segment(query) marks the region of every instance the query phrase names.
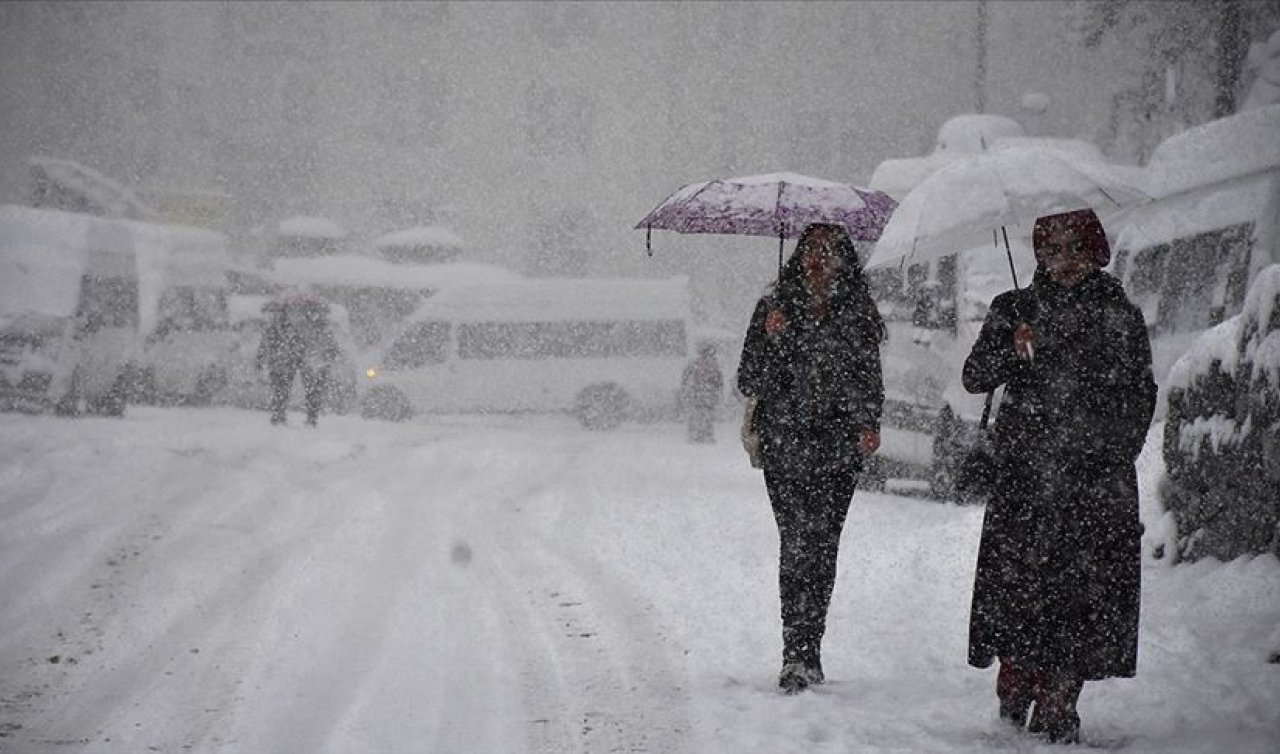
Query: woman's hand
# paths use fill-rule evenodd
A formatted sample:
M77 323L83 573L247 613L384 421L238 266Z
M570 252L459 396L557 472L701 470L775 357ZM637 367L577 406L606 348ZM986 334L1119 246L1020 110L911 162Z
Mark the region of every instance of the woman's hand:
M1020 359L1029 361L1034 359L1035 345L1036 336L1034 330L1026 323L1022 323L1018 325L1013 334L1013 345L1016 356Z
M865 429L861 431L859 442L859 450L862 455L867 456L874 454L880 446L880 434L877 430Z

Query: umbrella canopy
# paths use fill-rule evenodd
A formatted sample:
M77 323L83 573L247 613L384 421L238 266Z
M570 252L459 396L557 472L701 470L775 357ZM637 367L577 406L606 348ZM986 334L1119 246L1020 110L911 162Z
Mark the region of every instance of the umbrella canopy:
M995 232L1012 225L1029 229L1037 217L1091 207L1102 218L1149 199L1138 186L1137 169L1114 166L1045 146L1013 146L967 157L944 166L918 184L904 198L881 235L867 266L881 266L908 261L927 261L992 243Z
M669 230L681 233L704 233L797 238L810 223L827 223L843 225L854 240L872 241L878 239L897 203L886 194L869 189L797 174L784 172L746 177L719 179L686 185L666 199L639 222L635 228Z

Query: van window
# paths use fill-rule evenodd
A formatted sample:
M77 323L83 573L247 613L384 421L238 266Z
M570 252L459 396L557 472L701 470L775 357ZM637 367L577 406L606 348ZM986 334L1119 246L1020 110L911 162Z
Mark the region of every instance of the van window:
M1165 333L1192 332L1208 328L1239 312L1243 304L1252 245L1253 223L1245 223L1187 237L1142 249L1133 255L1132 269L1127 270L1127 292L1142 310L1154 335ZM1117 262L1117 270L1126 270L1129 254L1122 252Z
M685 322L679 320L665 321L475 323L460 326L458 334L459 359L505 359L660 357L683 357L686 352Z
M209 287L184 287L167 289L161 296L158 308L159 316L158 332L215 330L227 328L229 321L227 296L225 290Z
M137 280L133 278L92 275L84 275L82 279L76 315L80 319L82 330L88 334L104 328L136 328L138 324L139 291Z
M450 334L450 323L435 321L425 321L411 324L392 344L388 350L385 367L392 369L416 368L431 364L443 363L447 359Z

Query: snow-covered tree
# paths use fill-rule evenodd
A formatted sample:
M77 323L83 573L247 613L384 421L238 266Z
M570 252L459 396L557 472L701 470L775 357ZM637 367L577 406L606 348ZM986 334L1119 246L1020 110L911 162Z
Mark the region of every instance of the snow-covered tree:
M1111 150L1118 158L1144 160L1162 139L1181 130L1235 112L1248 81L1245 63L1251 43L1267 39L1280 25L1280 4L1274 0L1100 0L1075 3L1068 15L1069 28L1079 43L1088 48L1123 46L1150 52L1138 70L1116 72L1123 80L1114 92Z

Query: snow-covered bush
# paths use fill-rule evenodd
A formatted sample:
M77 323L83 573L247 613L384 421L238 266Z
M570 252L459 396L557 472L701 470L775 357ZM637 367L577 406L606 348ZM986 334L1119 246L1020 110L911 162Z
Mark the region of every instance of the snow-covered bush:
M1168 418L1162 445L1169 476L1166 503L1178 521L1179 555L1188 559L1211 556L1227 559L1246 553L1280 552L1280 264L1263 269L1251 286L1241 313L1204 333L1175 365L1168 379Z

